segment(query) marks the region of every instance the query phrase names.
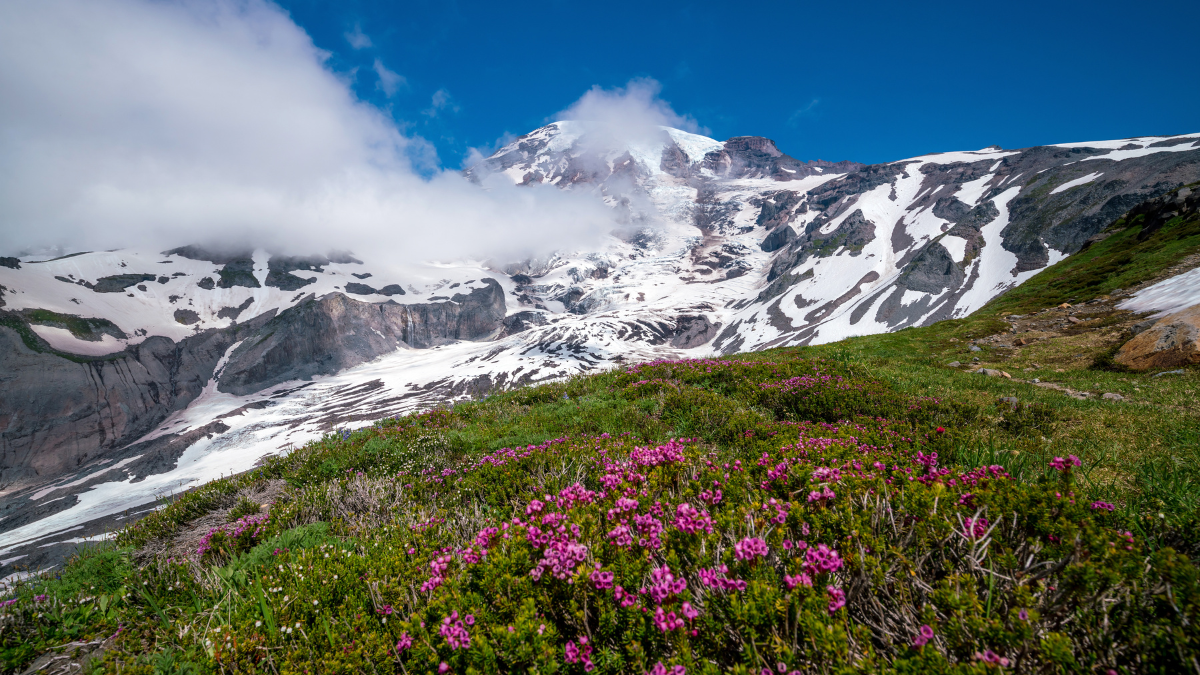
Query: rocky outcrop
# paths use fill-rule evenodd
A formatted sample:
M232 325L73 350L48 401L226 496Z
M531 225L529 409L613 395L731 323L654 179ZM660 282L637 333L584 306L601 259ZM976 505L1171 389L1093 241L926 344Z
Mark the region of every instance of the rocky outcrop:
M505 316L504 292L494 280L484 279L485 286L442 302L407 306L391 302L376 304L353 300L340 293L305 300L277 315L273 311L227 328L204 331L176 343L158 335L120 352L102 357L85 357L56 351L32 331L24 314L0 311L0 485L46 479L76 469L149 433L172 413L189 405L210 381L221 357L239 341L220 377L218 389L243 396L284 381L334 373L392 351L402 344L426 348L448 340L479 340L499 331Z
M964 280L965 273L954 261L948 250L941 244L935 241L926 246L922 251L902 272L898 285L917 292L938 294L948 288L958 288Z
M681 349L691 349L708 343L717 335L721 325L720 323L712 323L705 315L692 316L684 315L676 318L676 328L670 340L670 346Z
M485 286L466 294L456 294L447 302L405 305L391 301L380 304L357 301L337 292L318 299L310 296L267 322L258 334L244 342L231 355L218 384L219 391L243 395L286 381L336 373L393 351L403 344L418 348L427 348L450 340L479 340L492 336L501 328L506 313L502 287L492 279L483 279Z
M773 140L762 137L744 136L731 138L725 142L723 148L707 153L700 165L722 178L772 178L779 181L796 180L821 173L848 173L864 166L854 162L844 161L835 163L818 160L803 162L781 152Z
M115 293L124 292L126 288L147 281L154 281L157 275L151 274L124 274L104 277L97 280L95 284L90 287L97 293Z
M165 337L152 337L119 353L93 359L56 352L33 332L19 315L0 312L0 403L0 484L51 477L74 469L113 448L120 447L148 433L173 412L186 406L200 393L224 351L243 335L253 331L269 317L228 329L208 331L176 343Z
M1200 304L1162 318L1147 329L1139 333L1121 347L1114 359L1118 363L1135 370L1167 369L1200 363Z

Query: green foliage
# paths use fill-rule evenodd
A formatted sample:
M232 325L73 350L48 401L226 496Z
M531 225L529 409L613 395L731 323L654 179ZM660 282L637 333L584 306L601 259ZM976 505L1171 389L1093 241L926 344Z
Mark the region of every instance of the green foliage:
M225 507L229 522L209 533L195 556L134 566L127 549L106 548L71 563L60 579L24 584L0 616L5 625L0 656L10 670L67 641L121 632L96 666L101 672L437 672L443 665L452 672L642 672L682 665L688 672L845 671L987 673L1003 659L1025 672L1173 671L1200 653L1195 636L1179 627L1200 620L1200 579L1186 552L1196 486L1163 467L1144 476L1144 492L1158 500L1096 506L1093 496L1109 490L1089 466L1069 467L1035 439L1068 422L1061 408L1037 401L1010 402L908 393L872 373L845 345L822 359L808 349L724 359L655 362L380 422L359 431L337 431L253 472L188 493L118 534L122 546L168 539L205 512ZM267 512L231 495L278 477L291 487ZM1173 467L1200 462L1183 452L1196 437L1181 429L1171 441L1180 453ZM1149 507L1168 509L1172 516L1145 518ZM78 580L103 578L95 592ZM562 432L608 427L611 433ZM922 626L934 635L920 645Z
M251 515L258 514L262 508L260 504L243 496L237 502L228 515L228 521L232 522Z

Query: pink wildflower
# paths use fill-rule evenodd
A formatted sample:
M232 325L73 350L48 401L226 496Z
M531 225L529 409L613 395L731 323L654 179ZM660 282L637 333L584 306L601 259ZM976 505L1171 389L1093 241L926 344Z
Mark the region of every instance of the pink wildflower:
M827 591L830 597L828 608L830 614L833 614L846 605L845 595L844 591L839 588L832 586L827 586Z
M768 549L766 544L762 539L758 538L747 537L734 545L736 559L742 560L752 560L757 557L765 557L768 553Z

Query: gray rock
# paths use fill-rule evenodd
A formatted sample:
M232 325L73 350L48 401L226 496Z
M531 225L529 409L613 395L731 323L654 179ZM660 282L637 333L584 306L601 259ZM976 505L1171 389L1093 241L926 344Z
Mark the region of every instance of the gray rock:
M1155 319L1150 319L1138 323L1129 328L1131 335L1135 336L1145 331L1154 325L1158 321Z
M469 295L455 294L449 302L403 305L391 301L380 304L358 301L339 293L303 300L271 319L254 338L245 340L230 356L217 387L222 392L245 395L288 380L307 380L317 375L333 374L393 351L402 343L417 348L425 348L453 340L479 340L491 337L502 327L506 312L502 287L492 279L483 279L484 287L472 291Z
M509 335L521 332L537 326L547 325L548 321L545 312L529 310L524 310L504 318L503 323L504 331L501 335Z
M450 302L403 306L393 302L375 304L353 300L340 293L317 299L311 297L277 316L273 311L227 328L203 331L177 343L157 335L121 352L99 358L58 353L32 331L22 314L0 311L0 484L43 482L121 449L155 429L168 415L189 405L212 378L217 362L235 342L243 345L231 354L217 389L243 396L284 381L334 373L396 349L403 342L415 347L428 347L447 340L483 340L498 332L505 315L503 291L494 280L484 279L484 288L453 296Z
M1152 376L1152 378L1155 378L1167 375L1184 375L1185 371L1182 369L1178 369L1176 370L1166 371L1158 373Z
M982 351L982 349L976 345L973 344L968 346L969 351L974 352L978 352Z
M288 256L272 256L268 262L268 274L264 284L269 287L276 287L286 291L293 291L301 288L316 281L316 277L302 277L292 273L296 271L307 271L321 273L330 260L323 256L306 256L302 257ZM371 275L361 276L354 274L361 279Z
M378 290L377 293L385 296L402 295L406 294L405 290L398 284L390 284Z
M188 325L196 324L200 321L200 317L197 312L187 309L178 309L174 311L174 317L175 321L181 324Z
M1102 399L1116 401L1121 401L1125 399L1121 394L1111 393L1104 393L1101 397Z
M0 257L0 266L16 270L21 269L20 261L19 258L13 257Z
M372 295L377 293L376 289L366 284L351 282L345 285L346 292L358 295Z
M713 325L705 315L696 316L679 316L676 320L676 328L670 340L670 346L681 349L690 349L710 342L717 334L721 326L720 322Z
M124 292L128 287L133 286L145 281L154 281L157 275L151 274L122 274L99 278L91 289L98 293L113 293Z
M254 300L253 298L247 298L242 304L236 307L225 307L219 310L217 314L218 318L229 318L235 320L240 316L240 314L250 307ZM189 322L180 322L184 324ZM178 321L178 316L176 318Z
M948 288L956 288L961 285L965 277L964 271L954 261L948 250L940 243L936 241L926 246L924 250L902 270L899 284L910 290L925 293L938 294Z
M783 225L772 231L763 241L760 245L761 249L766 252L772 252L780 249L795 240L798 236L794 229L789 225Z
M950 367L954 367L956 368L961 366L962 364L958 361L953 361L948 364L946 364Z
M216 363L227 348L242 337L253 333L266 319L221 330L203 332L177 343L156 335L121 352L101 357L84 357L57 352L30 330L13 328L27 325L19 314L0 313L0 484L32 480L45 480L77 468L147 434L173 412L183 408L195 398L211 378Z

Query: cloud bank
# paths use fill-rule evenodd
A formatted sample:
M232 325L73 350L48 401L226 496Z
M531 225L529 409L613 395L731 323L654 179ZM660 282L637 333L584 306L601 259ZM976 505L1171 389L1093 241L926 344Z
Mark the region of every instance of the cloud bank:
M294 254L349 248L361 256L408 262L453 258L508 260L593 245L614 227L614 214L591 195L548 188L516 188L507 180L487 181L482 189L452 171L418 173L413 164L434 161L430 144L403 133L390 117L354 96L345 80L327 66L328 57L280 8L262 0L40 0L35 3L0 3L0 186L0 255L56 247L69 251L189 244L261 247ZM640 137L650 123L688 124L657 98L656 83L640 80L619 91L590 90L570 111L594 119L613 134ZM396 77L382 86L401 86L402 78Z

